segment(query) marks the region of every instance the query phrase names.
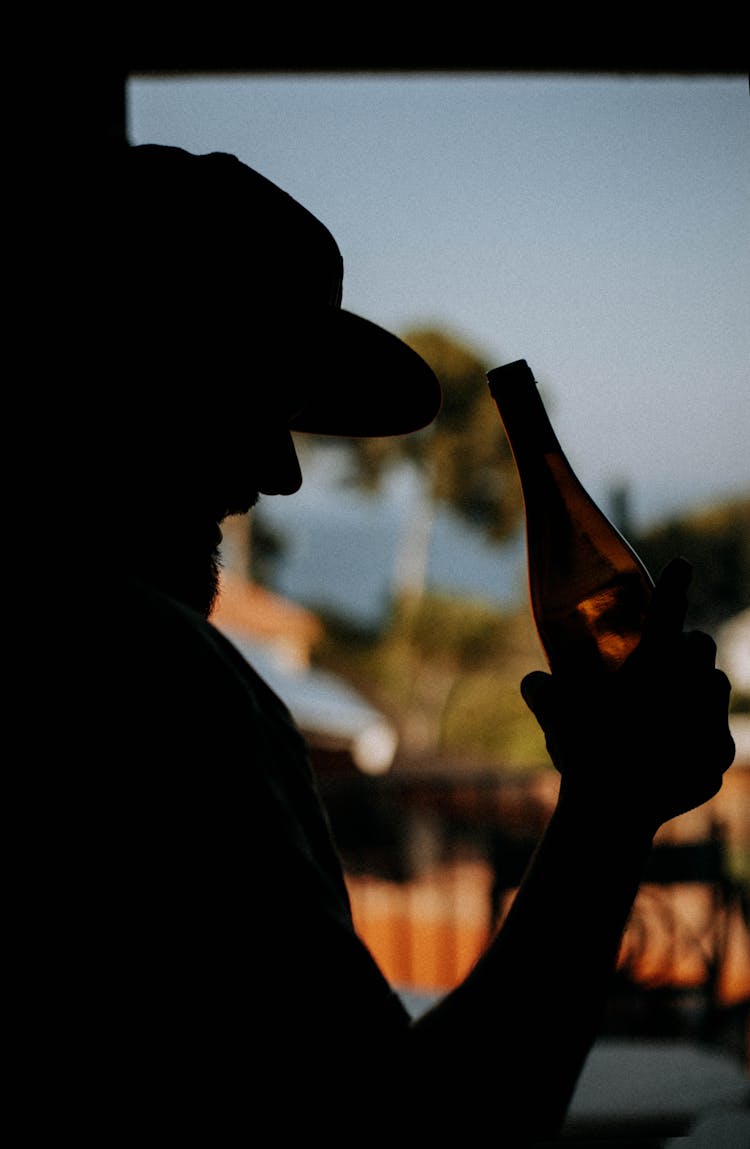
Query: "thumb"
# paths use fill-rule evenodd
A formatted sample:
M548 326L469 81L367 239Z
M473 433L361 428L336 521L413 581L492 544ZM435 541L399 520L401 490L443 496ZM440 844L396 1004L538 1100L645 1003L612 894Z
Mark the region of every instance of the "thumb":
M547 730L547 721L551 715L553 707L553 683L551 674L541 671L532 671L523 678L520 685L521 694L527 706L537 720L543 731Z
M650 650L658 653L670 648L678 640L684 626L688 607L688 599L687 594L692 575L692 566L689 561L681 557L677 557L669 562L662 571L655 585L651 602L644 624L641 645L643 652Z

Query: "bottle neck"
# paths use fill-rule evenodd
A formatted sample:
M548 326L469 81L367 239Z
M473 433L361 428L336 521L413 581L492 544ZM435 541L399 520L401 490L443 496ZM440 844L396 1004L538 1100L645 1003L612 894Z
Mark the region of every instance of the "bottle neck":
M524 359L490 370L487 375L490 392L494 400L506 431L515 459L524 454L526 445L533 446L534 454L563 453L544 406L533 373Z

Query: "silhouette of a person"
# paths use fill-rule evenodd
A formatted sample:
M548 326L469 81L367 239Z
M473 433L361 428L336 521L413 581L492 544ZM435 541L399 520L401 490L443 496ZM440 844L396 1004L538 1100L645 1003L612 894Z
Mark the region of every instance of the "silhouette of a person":
M217 588L221 521L250 509L260 496L293 494L302 482L292 431L349 436L402 435L430 424L440 408L440 388L430 368L396 336L342 308L342 257L328 229L289 195L230 155L150 145L111 150L80 213L90 269L77 306L85 345L60 433L58 475L76 558L63 605L67 624L65 672L36 667L36 696L65 692L32 845L39 881L33 1037L47 1069L40 1100L81 1143L270 1144L305 1133L334 1144L413 1136L490 1137L497 1146L555 1134L594 1036L624 929L654 833L664 821L714 796L735 753L727 723L729 688L708 635L683 633L689 566L676 559L659 579L643 642L624 668L600 681L559 681L539 671L521 684L562 777L559 802L503 928L462 984L415 1022L354 930L342 871L303 742L284 705L209 620Z

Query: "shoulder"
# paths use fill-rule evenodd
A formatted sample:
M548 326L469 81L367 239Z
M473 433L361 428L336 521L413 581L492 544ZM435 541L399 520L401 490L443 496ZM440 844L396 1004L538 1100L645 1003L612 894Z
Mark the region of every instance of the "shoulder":
M268 722L290 739L297 736L287 708L228 639L200 614L141 580L121 577L107 586L106 601L92 599L90 609L78 615L71 638L76 651L75 666L70 668L70 683L101 727L105 719L121 743L146 738L150 746L163 737L189 746L192 738L207 746L241 736L249 740L252 732Z
M120 620L119 639L130 663L137 662L142 672L152 670L162 674L167 670L181 680L190 677L206 675L226 679L235 678L255 687L262 681L227 637L199 613L156 588L136 580L126 580L117 607Z

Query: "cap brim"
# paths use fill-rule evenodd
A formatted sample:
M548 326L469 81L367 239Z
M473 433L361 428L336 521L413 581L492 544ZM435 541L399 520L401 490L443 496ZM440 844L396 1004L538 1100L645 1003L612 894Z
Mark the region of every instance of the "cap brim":
M402 340L370 321L345 310L331 307L326 316L326 332L310 377L309 397L290 425L292 430L344 437L377 437L407 434L427 426L438 414L441 404L441 389L437 378L425 361Z

